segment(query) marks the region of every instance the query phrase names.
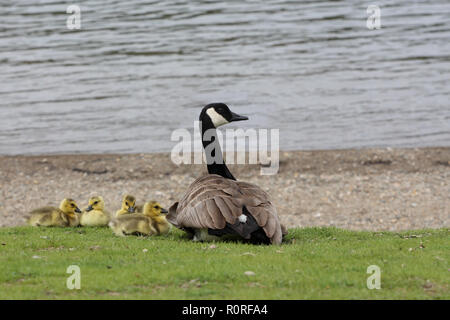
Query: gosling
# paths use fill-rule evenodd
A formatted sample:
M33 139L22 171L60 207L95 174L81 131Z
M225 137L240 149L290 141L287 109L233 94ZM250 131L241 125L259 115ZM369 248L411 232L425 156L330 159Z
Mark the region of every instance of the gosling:
M136 210L135 206L136 202L136 198L134 196L130 195L125 195L123 198L122 202L121 209L116 212L116 217L120 217L120 216L134 213Z
M80 224L83 226L92 226L94 227L107 226L110 220L110 215L105 209L105 204L104 199L100 196L90 197L88 207L82 214L80 220Z
M164 235L169 232L171 228L171 224L167 221L165 215L169 212L165 209L156 201L145 202L143 209L143 214L146 216L151 218L153 227L157 232L158 235Z
M112 229L117 236L134 235L150 236L154 235L167 234L171 227L162 214L168 212L157 203L153 201L154 202L149 202L144 205L143 210L144 214L140 213L126 214L117 217L109 223L110 228Z
M36 209L30 212L30 216L28 218L28 224L32 226L59 227L75 227L79 225L79 216L78 214L82 212L78 207L76 203L73 199L65 198L60 204L59 208L49 206Z

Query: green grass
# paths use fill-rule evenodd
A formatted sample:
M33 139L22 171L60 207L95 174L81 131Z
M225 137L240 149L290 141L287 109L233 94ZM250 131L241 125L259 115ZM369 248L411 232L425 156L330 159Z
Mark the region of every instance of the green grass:
M399 233L381 232L355 232L332 228L315 228L291 229L286 243L280 246L259 246L229 242L205 243L192 243L179 230L173 230L169 236L149 238L135 237L120 238L114 236L108 228L46 228L18 227L14 228L0 228L0 299L227 299L449 299L450 268L449 264L450 246L449 229L412 231ZM81 270L81 290L67 290L66 282L69 275L66 271L69 265L78 265ZM381 290L367 290L367 268L371 265L378 265L381 270ZM255 272L253 276L244 275L246 271Z

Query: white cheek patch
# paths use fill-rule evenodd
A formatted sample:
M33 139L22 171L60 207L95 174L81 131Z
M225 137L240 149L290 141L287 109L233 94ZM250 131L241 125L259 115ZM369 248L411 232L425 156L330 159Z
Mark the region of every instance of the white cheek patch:
M216 128L222 125L229 123L223 116L218 113L212 108L211 108L206 111L206 112L212 121L213 124Z

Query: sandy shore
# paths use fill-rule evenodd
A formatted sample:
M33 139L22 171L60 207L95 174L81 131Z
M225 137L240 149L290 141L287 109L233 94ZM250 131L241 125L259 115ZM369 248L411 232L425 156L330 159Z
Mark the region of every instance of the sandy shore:
M231 171L240 180L256 183L270 193L283 223L290 227L321 226L334 226L355 230L395 230L450 227L450 147L436 148L406 149L379 149L281 152L279 174L272 176L259 175L259 165L243 166L230 166ZM126 193L134 194L140 202L154 198L167 207L180 198L189 183L206 171L204 165L173 165L168 154L132 154L128 155L73 155L39 156L0 156L0 226L14 226L24 224L24 216L30 209L50 204L57 205L63 197L73 197L82 208L86 207L89 196L100 193L104 198L110 211L114 211L119 207L122 195Z

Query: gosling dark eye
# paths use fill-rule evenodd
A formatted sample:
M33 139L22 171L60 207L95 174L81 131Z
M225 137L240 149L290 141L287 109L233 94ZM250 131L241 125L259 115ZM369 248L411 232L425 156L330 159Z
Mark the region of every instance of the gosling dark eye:
M153 207L156 209L160 209L160 207L158 206Z
M98 204L98 200L97 202L94 202L94 205L97 205Z
M71 204L71 207L74 208L76 206L73 204Z

